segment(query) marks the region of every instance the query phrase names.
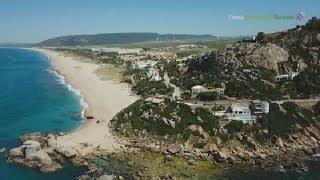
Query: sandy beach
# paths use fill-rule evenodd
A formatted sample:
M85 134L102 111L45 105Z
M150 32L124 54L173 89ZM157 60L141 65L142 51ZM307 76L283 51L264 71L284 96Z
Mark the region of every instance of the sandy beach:
M77 151L78 155L84 155L91 152L95 149L98 148L110 151L114 151L116 149L121 147L121 142L117 138L113 136L108 125L111 119L122 109L134 102L139 98L131 94L130 89L127 84L121 83L116 71L106 69L105 73L101 73L100 66L93 62L85 61L78 57L66 55L65 54L45 49L34 49L49 57L53 62L54 68L61 74L66 77L67 82L76 89L80 90L81 94L88 105L85 114L95 117L91 120L85 120L85 123L81 127L74 131L58 137L50 142L58 149L69 151ZM103 78L107 76L112 76L112 78Z

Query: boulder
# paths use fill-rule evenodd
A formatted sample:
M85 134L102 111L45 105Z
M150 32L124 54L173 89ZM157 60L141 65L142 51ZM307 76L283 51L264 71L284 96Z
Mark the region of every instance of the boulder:
M295 128L299 131L304 129L298 124L295 124Z
M196 163L197 162L193 159L189 159L187 163L190 165L195 165Z
M257 154L257 158L263 160L267 159L266 158L266 155L262 153L258 153L260 154Z
M31 164L35 163L36 166L40 167L48 165L51 165L53 162L49 155L45 152L42 150L38 150L30 148L27 148L25 151L25 160L28 161L26 162Z
M165 157L165 161L172 161L172 156L170 155L166 155Z
M278 137L275 142L275 145L281 148L284 148L284 145L282 139L279 137Z
M188 128L190 131L195 132L201 136L205 139L207 139L209 136L209 134L205 132L201 126L199 125L198 125L192 124L194 125L190 125Z
M57 144L56 141L55 137L49 137L47 138L47 142L46 142L48 147L56 147Z
M23 146L27 148L34 149L40 149L41 147L41 145L38 141L34 140L27 140L23 142Z
M101 176L96 178L96 180L112 180L116 179L116 176L112 175L103 175Z
M56 149L57 152L62 155L68 158L72 158L78 155L77 151L74 149L69 147L66 147L62 148Z
M238 132L236 133L235 134L236 138L240 141L244 140L243 139L243 137L242 133Z
M20 136L20 141L23 142L27 141L28 140L33 140L37 141L41 144L46 142L46 138L43 134L39 133L30 133Z
M204 147L205 152L212 153L212 152L216 152L218 149L215 143L207 143Z
M227 162L230 164L234 164L235 162L235 158L231 156L227 157Z
M89 115L85 117L88 119L94 119L94 116L91 116Z
M59 170L63 167L59 164L57 163L51 163L53 164L42 166L40 167L40 171L46 173L50 172L54 172Z
M167 151L172 154L176 154L179 150L180 149L178 145L174 143L171 144L167 147Z
M295 142L291 135L289 134L288 133L287 139L289 143L294 143Z
M6 148L0 148L0 153L2 153L6 151Z
M80 178L80 180L90 180L92 178L88 175L81 175Z
M221 143L222 142L220 138L218 136L215 138L215 142L218 147Z
M227 158L226 154L221 151L220 151L218 152L217 152L213 154L213 158L216 162L220 163L225 162L225 161Z
M315 139L320 140L320 136L316 130L315 129L315 128L310 127L306 127L307 131L311 134L310 135L314 137Z
M258 146L256 142L250 137L247 137L246 139L247 143L252 149L257 150L258 150Z
M25 147L16 147L18 148L14 148L9 151L9 157L13 157L11 158L19 156L23 156L23 148Z
M305 134L306 136L310 136L310 133L305 129L302 130L303 134Z
M10 150L8 159L12 162L20 164L29 167L35 168L39 168L40 171L45 172L49 172L56 171L62 168L61 164L58 164L63 161L60 155L55 152L53 148L47 146L47 138L53 139L53 137L50 138L50 135L47 137L39 133L30 133L32 134L28 134L21 136L22 145L20 147L14 148Z

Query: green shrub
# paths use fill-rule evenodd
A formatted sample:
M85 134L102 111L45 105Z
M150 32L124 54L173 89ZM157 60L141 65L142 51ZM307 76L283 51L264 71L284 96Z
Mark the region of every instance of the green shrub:
M245 124L241 121L233 120L232 121L225 125L224 128L228 130L228 133L232 133L239 132L243 131L244 125Z
M259 124L260 123L263 128L267 128L271 134L272 135L284 135L289 134L295 132L295 124L298 124L302 126L306 126L311 125L309 124L313 122L313 118L312 111L305 108L300 107L296 104L293 102L286 102L281 105L274 103L270 103L270 111L267 115L262 117L258 119Z
M265 39L265 35L266 36L264 32L260 32L258 33L257 34L256 39L257 41L261 41Z
M202 128L211 135L215 135L216 131L218 128L220 118L216 116L213 115L209 110L202 108L198 107L200 108L196 108L195 113L197 117L198 115L201 119L202 120L201 125Z
M219 93L215 91L207 91L209 92L204 92L200 93L197 95L197 99L201 100L202 101L214 101L218 99L219 95Z
M123 78L122 81L124 83L131 84L132 82L133 81L129 78Z
M313 30L320 30L320 19L317 18L317 17L313 17L309 20L308 21L305 26L305 28Z
M133 87L132 88L133 91L137 93L136 94L143 96L158 95L165 95L173 92L173 88L171 87L167 87L164 82L160 81L150 81L147 79L144 79L137 81Z

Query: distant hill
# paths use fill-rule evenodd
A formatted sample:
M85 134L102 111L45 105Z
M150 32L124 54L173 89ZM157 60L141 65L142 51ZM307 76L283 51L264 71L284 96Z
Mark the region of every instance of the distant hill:
M52 38L41 42L38 46L68 46L91 45L106 45L117 44L134 43L150 41L176 41L195 40L210 39L214 39L217 37L210 35L202 35L180 34L169 34L147 33L103 33L105 34L87 35L71 35Z

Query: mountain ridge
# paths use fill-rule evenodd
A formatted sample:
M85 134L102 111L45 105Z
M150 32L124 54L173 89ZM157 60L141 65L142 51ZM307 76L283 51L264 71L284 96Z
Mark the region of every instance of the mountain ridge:
M162 34L151 32L145 33L147 32L133 32L129 33L104 33L89 35L85 34L81 35L73 35L61 36L48 39L43 41L38 44L42 47L47 46L70 46L93 45L105 45L118 44L133 43L151 41L168 41L191 40L197 40L212 39L216 39L217 37L212 35L206 34L201 35L185 34Z

